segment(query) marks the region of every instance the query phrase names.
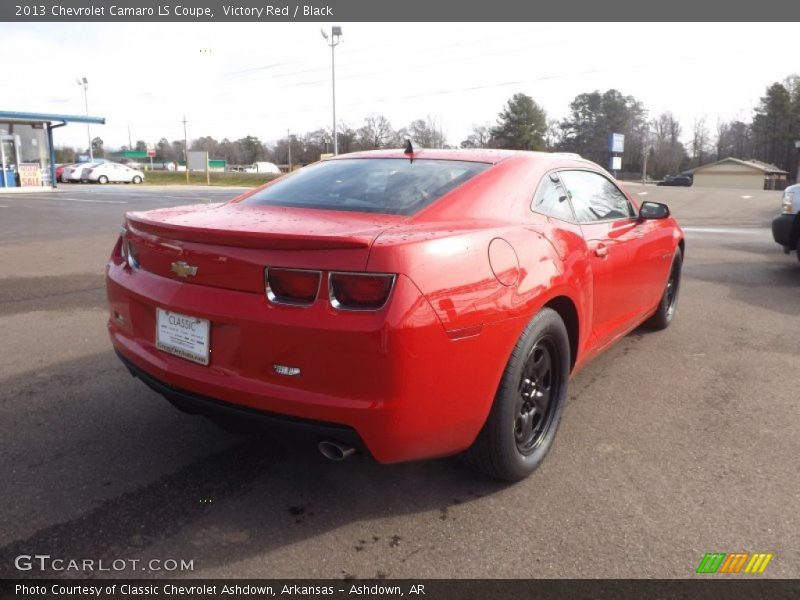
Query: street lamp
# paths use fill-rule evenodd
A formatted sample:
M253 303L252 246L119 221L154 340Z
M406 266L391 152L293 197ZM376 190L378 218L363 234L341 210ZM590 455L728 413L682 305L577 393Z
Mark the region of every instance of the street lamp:
M88 104L88 79L84 76L76 80L78 85L83 87L84 92L85 106L86 116L89 117ZM89 151L90 161L93 161L93 154L91 137L90 130L90 125L87 121L86 125L87 129L88 147Z
M334 49L339 43L342 32L341 26L332 26L330 37L323 28L321 33L327 44L331 49L332 79L332 96L333 118L333 151L334 155L338 155L338 140L336 122L335 78L335 68Z

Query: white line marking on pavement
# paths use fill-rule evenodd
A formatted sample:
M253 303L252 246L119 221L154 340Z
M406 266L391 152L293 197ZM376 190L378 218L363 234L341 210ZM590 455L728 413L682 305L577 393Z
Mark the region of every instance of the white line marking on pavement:
M9 208L9 206L7 205L0 205L0 208Z
M685 226L681 228L686 233L711 234L735 234L764 235L770 231L769 228L739 227L699 227Z
M742 195L741 198L744 199L749 199L753 197L754 196L748 195Z
M648 195L648 192L644 191L640 192L637 192L637 195Z
M127 204L127 201L115 200L97 200L93 199L73 198L69 198L59 197L57 198L47 198L53 200L73 202L90 203L113 204Z

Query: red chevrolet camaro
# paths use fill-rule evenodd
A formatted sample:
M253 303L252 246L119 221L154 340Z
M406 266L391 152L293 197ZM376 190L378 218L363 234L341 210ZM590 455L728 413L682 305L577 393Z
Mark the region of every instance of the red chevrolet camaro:
M108 265L109 332L116 352L131 372L186 412L205 414L226 424L235 422L310 435L328 458L341 459L359 448L383 464L462 453L470 464L495 477L516 481L536 469L551 445L563 410L569 377L607 347L644 322L658 330L669 325L676 307L684 246L683 234L665 205L649 201L638 206L605 170L575 155L506 151L419 150L410 146L404 150L348 154L312 165L222 204L205 204L129 213Z

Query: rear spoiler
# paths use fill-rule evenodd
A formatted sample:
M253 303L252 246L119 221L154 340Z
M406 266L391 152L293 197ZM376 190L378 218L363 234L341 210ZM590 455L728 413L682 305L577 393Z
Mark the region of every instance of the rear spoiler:
M128 213L126 217L127 229L133 233L141 236L182 241L243 248L286 250L356 249L369 247L373 237L341 236L337 237L311 234L282 233L258 231L234 231L189 227L147 219L140 213Z

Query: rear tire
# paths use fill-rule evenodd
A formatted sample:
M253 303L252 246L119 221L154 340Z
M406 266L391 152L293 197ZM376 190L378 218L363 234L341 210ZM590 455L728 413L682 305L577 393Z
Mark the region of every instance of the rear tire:
M107 176L103 175L102 175L97 179L98 183L103 184L107 184L109 180Z
M682 253L679 247L675 251L669 277L657 309L655 313L645 322L645 326L654 330L662 330L667 328L670 324L674 316L677 305L680 288L682 265Z
M466 462L478 470L492 477L513 482L525 478L539 466L552 445L560 421L567 392L570 364L570 346L566 328L558 313L549 308L543 308L530 322L520 337L509 359L487 420L474 443L463 455Z

